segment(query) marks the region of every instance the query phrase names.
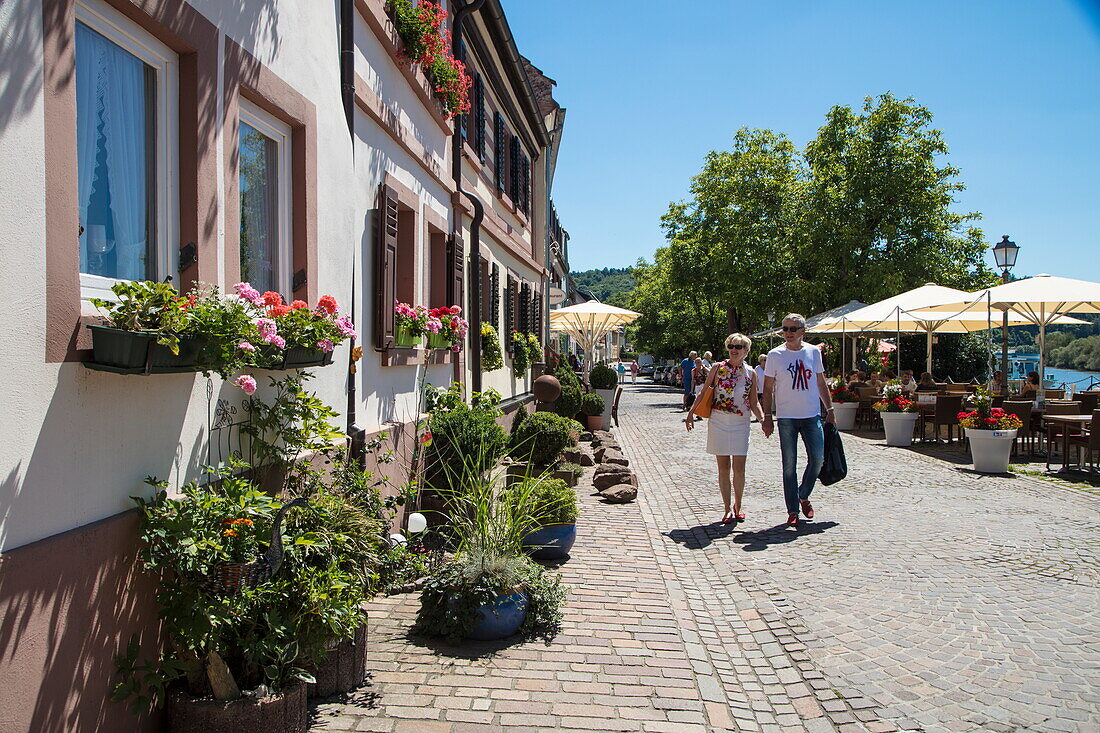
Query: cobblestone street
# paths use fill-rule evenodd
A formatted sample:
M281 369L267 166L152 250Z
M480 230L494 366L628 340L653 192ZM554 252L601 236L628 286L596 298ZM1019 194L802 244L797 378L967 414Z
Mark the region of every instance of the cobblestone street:
M749 519L736 527L717 524L721 511L711 456L704 454L705 426L685 435L676 391L647 384L627 387L622 401L620 439L642 487L636 504L604 505L583 491L578 543L561 570L571 588L564 627L555 640L448 648L406 636L418 604L414 594L380 599L371 606L369 684L346 700L317 706L314 731L411 731L578 730L663 732L725 730L1095 731L1100 728L1100 498L1029 478L978 476L960 466L883 444L882 438L847 436L848 479L815 491L816 520L796 530L779 526L785 515L781 498L778 435L766 441L754 424L744 507Z

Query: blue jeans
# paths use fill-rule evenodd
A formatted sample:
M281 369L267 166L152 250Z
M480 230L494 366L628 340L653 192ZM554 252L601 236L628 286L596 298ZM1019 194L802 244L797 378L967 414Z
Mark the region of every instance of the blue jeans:
M789 514L798 514L800 509L799 501L809 498L820 472L824 456L824 438L821 417L815 417L801 419L779 418L777 422L781 448L784 496L787 509ZM807 451L807 463L800 485L797 476L798 444L797 440L800 435Z

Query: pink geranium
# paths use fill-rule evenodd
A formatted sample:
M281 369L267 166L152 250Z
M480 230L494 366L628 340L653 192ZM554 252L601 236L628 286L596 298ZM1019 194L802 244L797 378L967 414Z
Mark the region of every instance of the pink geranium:
M245 393L251 395L257 390L257 384L254 378L248 375L240 375L234 382L234 384L242 389Z
M265 305L264 300L264 296L247 282L240 282L233 286L234 291L238 294L238 296L254 305L261 306Z
M255 351L255 346L249 342L245 341L241 341L237 346L237 348L243 351L251 352Z
M333 351L334 347L334 342L330 339L322 339L316 343L316 346L324 352L329 352Z

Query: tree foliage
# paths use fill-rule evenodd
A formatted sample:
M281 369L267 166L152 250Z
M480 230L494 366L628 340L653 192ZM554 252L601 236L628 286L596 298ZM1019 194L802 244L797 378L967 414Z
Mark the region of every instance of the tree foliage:
M754 332L767 326L767 313L803 312L809 315L857 299L871 303L929 282L970 290L992 282L992 275L982 260L985 247L981 231L969 225L979 214L954 212L955 193L963 189L958 169L943 161L948 151L941 132L931 127L932 113L911 99L902 100L888 94L866 100L861 113L840 105L830 110L816 138L799 154L786 135L769 130L742 128L735 133L731 150L708 153L702 171L692 179L689 200L671 203L661 221L668 244L658 250L652 263L640 260L633 270L637 285L623 304L642 313L631 334L639 349L666 358L692 347L717 351L730 331Z

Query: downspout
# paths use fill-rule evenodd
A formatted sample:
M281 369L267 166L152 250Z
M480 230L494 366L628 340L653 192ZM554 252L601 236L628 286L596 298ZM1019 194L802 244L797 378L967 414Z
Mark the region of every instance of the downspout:
M483 203L475 194L463 188L462 177L463 143L462 137L456 128L452 133L452 175L457 193L469 200L473 208L473 215L470 226L470 243L468 257L468 267L471 298L467 302L480 303L481 282L480 259L480 230L484 215ZM470 357L472 376L471 391L480 392L482 387L481 358L481 312L469 312ZM467 3L462 0L453 0L451 54L456 57L460 54L463 32L463 23L466 17L481 8L486 0L473 0ZM455 211L456 218L462 215ZM462 230L459 225L456 235Z
M353 167L355 150L354 131L354 26L355 0L340 0L340 75L341 97L352 147ZM357 424L357 376L356 353L360 350L356 345L356 339L352 338L349 343L350 347L347 374L347 424L346 431L349 438L349 453L351 458L356 461L361 469L366 470L366 431ZM354 260L351 270L351 314L356 314L356 270Z

